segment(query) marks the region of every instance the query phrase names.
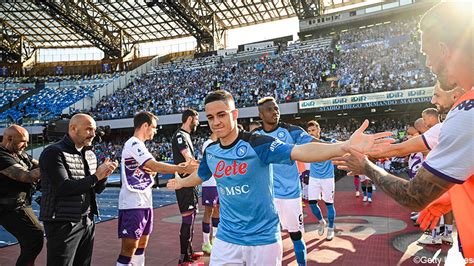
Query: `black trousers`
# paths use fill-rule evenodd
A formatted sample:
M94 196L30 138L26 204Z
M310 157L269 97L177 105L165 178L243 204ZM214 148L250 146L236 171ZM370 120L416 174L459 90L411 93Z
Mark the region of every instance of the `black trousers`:
M95 231L95 225L92 214L89 216L83 216L80 222L44 222L47 241L47 265L50 266L56 265L67 266L74 266L91 265L93 246Z
M43 231L42 227L30 206L14 210L0 210L0 224L17 239L20 245L21 251L16 263L17 266L28 265L33 265L36 258L41 251L43 246Z

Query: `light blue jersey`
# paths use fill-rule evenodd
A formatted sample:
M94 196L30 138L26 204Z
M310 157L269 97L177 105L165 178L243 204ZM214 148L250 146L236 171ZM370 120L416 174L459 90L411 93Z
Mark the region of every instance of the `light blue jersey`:
M315 162L310 164L310 178L325 179L335 178L334 170L334 166L330 160L326 160L328 161L319 162ZM337 141L333 139L325 138L321 138L320 140L324 141L322 142L336 143Z
M295 161L292 165L276 164L273 165L274 183L274 193L275 198L284 199L293 199L301 196L301 187L298 169ZM300 127L284 123L279 123L278 127L274 131L267 132L260 128L254 132L259 134L271 136L285 143L292 144L297 144L299 145L311 142L314 138Z
M284 143L271 137L240 131L239 136L233 144L224 147L217 142L211 144L206 148L198 170L199 177L206 182L212 175L216 181L219 195L220 207L220 222L216 238L229 243L246 246L252 246L272 244L281 239L278 216L273 201L273 191L272 170L271 163L277 163L293 164L290 158L291 152L294 145Z

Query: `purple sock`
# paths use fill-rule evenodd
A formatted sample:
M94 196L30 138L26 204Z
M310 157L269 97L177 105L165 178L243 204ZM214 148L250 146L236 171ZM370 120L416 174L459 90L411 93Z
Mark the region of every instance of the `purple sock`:
M203 221L202 226L203 233L210 233L210 224L208 223L204 223Z
M214 227L218 227L218 226L220 219L218 218L212 218L212 226Z
M123 256L124 255L119 255L118 260L117 258L117 262L118 262L122 264L130 264L131 261L131 257Z
M135 252L135 255L140 255L144 254L144 250L146 249L142 248L137 248Z

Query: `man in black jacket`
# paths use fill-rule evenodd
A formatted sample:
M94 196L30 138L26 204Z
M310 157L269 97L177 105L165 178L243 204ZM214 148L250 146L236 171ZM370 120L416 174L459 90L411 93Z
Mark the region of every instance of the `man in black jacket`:
M4 130L2 143L0 145L0 224L9 232L15 236L20 244L21 251L16 263L17 266L22 265L33 265L37 256L40 252L43 246L43 232L42 227L34 213L31 206L31 200L35 190L40 174L37 161L33 159L24 152L29 140L29 134L25 129L18 125L14 125Z
M40 212L40 220L43 220L47 241L47 265L90 265L91 261L95 228L94 215L98 215L95 193L100 193L105 189L106 179L114 170L117 166L117 162L112 162L107 159L98 168L96 156L91 150L90 146L95 135L96 124L91 116L84 114L75 114L70 121L68 131L64 139L46 148L40 156L41 184L41 190L42 194Z

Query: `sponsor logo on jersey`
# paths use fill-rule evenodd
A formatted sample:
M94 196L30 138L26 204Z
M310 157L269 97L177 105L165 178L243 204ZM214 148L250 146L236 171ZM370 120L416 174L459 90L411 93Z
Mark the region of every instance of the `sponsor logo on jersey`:
M237 186L232 186L228 187L224 186L220 187L220 194L226 195L229 196L233 196L238 195L245 194L249 193L250 190L249 185L235 185Z
M177 142L180 144L184 143L183 142L182 138L180 136L178 139L177 137Z
M133 147L133 146L138 144L138 142L134 141L131 146Z
M236 160L235 159L231 165L227 165L225 161L224 160L220 160L216 166L214 174L215 178L221 178L225 176L232 176L239 175L237 174L243 175L247 173L247 168L248 164L244 162L238 164Z
M274 152L277 147L283 144L281 141L273 141L270 146L270 151Z
M461 102L457 107L458 110L463 110L468 111L474 107L474 100L468 100Z

